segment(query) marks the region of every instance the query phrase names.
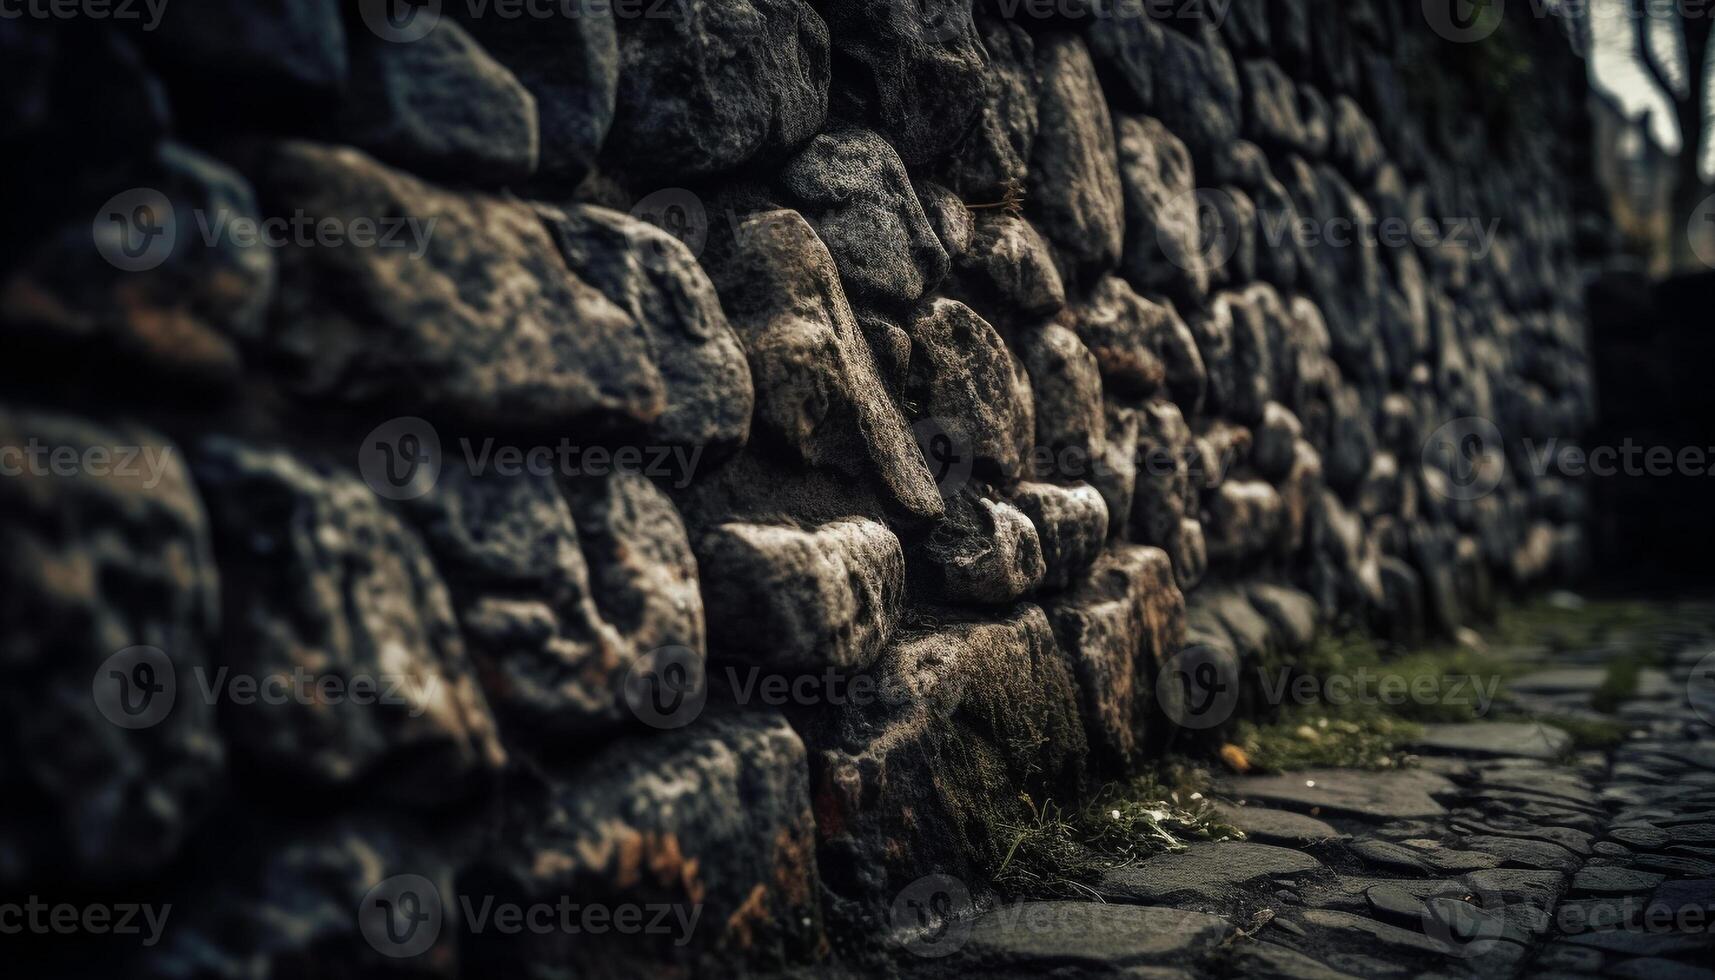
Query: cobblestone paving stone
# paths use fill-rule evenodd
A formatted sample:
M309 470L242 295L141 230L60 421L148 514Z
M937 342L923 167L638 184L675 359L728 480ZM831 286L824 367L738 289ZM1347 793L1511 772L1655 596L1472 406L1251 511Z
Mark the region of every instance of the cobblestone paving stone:
M1364 978L1427 977L1633 977L1651 980L1715 980L1715 709L1707 648L1674 655L1667 671L1650 671L1617 714L1632 726L1628 740L1610 752L1574 751L1568 734L1544 723L1487 723L1431 727L1414 748L1423 754L1418 768L1381 772L1325 770L1229 778L1218 785L1222 818L1247 831L1248 842L1204 843L1109 874L1097 888L1106 902L1024 902L1005 905L961 926L954 942L905 970L914 975ZM1558 669L1524 678L1522 703L1585 710L1604 673L1594 669Z

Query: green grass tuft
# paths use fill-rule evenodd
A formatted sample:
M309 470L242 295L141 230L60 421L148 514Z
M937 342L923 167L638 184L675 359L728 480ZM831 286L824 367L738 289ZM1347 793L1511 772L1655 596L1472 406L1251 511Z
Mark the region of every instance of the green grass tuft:
M1155 773L1108 785L1080 807L1070 811L1051 801L1038 806L1026 798L1034 817L1025 824L1003 828L1012 837L1008 852L994 876L996 884L1013 893L1098 897L1091 886L1104 872L1138 862L1155 854L1184 849L1189 841L1239 839L1243 833L1217 820L1213 806L1202 796L1208 782L1206 772L1169 766Z

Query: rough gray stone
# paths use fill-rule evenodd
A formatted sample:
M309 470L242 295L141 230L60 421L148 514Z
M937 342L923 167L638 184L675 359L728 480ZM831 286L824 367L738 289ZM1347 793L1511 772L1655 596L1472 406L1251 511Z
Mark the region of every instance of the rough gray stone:
M604 11L589 11L580 16L531 17L486 15L474 5L448 4L444 13L457 19L487 52L508 68L534 97L539 123L538 173L543 183L554 190L574 188L591 170L614 120L620 73L620 56L614 19Z
M1210 287L1210 276L1198 213L1200 200L1189 151L1178 137L1156 118L1121 116L1114 122L1123 195L1125 224L1122 272L1133 286L1142 292L1162 292L1191 308L1202 307Z
M319 470L280 451L265 450L222 439L210 439L200 447L194 470L209 504L222 580L223 628L220 664L246 676L370 677L397 698L328 700L261 700L240 712L226 712L221 721L233 750L257 766L327 788L364 789L395 798L433 804L451 802L500 770L505 759L490 711L456 622L448 593L419 538L379 504L377 497L355 477Z
M1003 907L972 922L961 967L999 976L1042 976L1049 968L1110 971L1129 967L1180 964L1211 950L1233 929L1226 920L1217 916L1173 909L1063 901L1027 903Z
M825 0L819 6L831 33L835 63L850 77L849 84L837 86L832 98L833 112L878 130L909 166L929 166L957 147L978 122L988 93L987 58L973 23L970 0L917 0L880 6L857 0Z
M778 180L796 202L834 258L848 293L856 304L874 303L889 307L907 307L937 286L949 273L949 258L925 213L902 163L891 147L875 133L856 129L839 129L818 134L782 168Z
M1010 502L1028 517L1036 529L1046 569L1041 586L1048 591L1062 591L1084 574L1100 555L1107 536L1108 518L1105 501L1094 487L1086 483L1075 483L1067 486L1023 481L1011 493Z
M472 934L464 958L487 975L526 975L542 963L559 963L580 974L634 975L664 968L692 973L731 973L750 965L779 968L811 956L821 936L815 826L803 743L781 717L768 711L711 712L692 727L619 741L545 772L540 799L509 812L496 834L496 842L465 875L460 888L527 907L575 895L589 903L700 907L699 924L678 943L663 944L661 934L611 937L613 942L590 943L588 935L556 929Z
M1075 332L1057 324L1047 324L1036 330L1023 330L1014 335L1013 345L1030 379L1035 419L1035 454L1047 453L1056 475L1076 477L1087 471L1090 462L1105 453L1105 423L1102 382L1096 356L1088 350Z
M936 518L943 512L940 497L903 418L877 376L875 359L846 300L832 257L802 217L790 211L760 214L745 222L744 245L714 274L724 308L745 347L757 396L753 437L774 440L809 465L832 468L852 479L873 480L893 508L916 520Z
M1043 79L1039 109L1039 127L1031 164L1027 213L1064 259L1063 274L1069 281L1091 283L1118 264L1125 241L1125 200L1122 190L1113 123L1084 43L1076 35L1057 35L1040 41L1037 55Z
M128 373L144 367L176 382L230 382L240 373L246 345L258 339L276 286L277 264L273 249L239 247L228 234L210 241L194 233L199 215L212 223L215 214L231 222L260 219L256 197L241 175L222 164L175 142L161 142L147 159L137 162L131 178L163 198L173 213L146 218L155 223L172 222L177 232L158 266L127 271L98 256L122 256L136 234L136 211L98 215L93 250L91 225L85 213L38 239L0 281L0 310L18 347L20 363L44 362L27 354L35 346L45 355L98 350Z
M802 0L677 0L669 9L672 15L618 16L618 88L613 124L602 153L608 165L632 174L666 178L703 176L733 169L761 153L785 150L807 141L821 129L827 116L830 61L828 28L816 10Z
M1219 802L1216 806L1220 820L1244 832L1247 838L1261 844L1270 844L1282 847L1303 847L1320 842L1339 839L1344 836L1330 824L1310 816L1262 806L1236 806Z
M63 876L86 881L123 881L156 871L171 862L194 836L225 770L227 753L217 733L215 710L199 696L212 658L220 654L217 636L219 586L208 523L178 446L139 425L104 426L52 412L0 409L0 445L9 459L34 443L88 456L91 449L116 454L131 446L146 454L129 472L31 477L21 472L0 479L0 555L0 606L8 622L32 626L8 632L0 647L0 669L5 670L4 725L0 725L0 789L11 802L0 822L0 881ZM154 655L117 656L135 646L153 647ZM159 686L153 696L132 684Z
M901 616L905 587L905 563L899 541L887 527L873 521L854 519L809 529L734 523L720 525L697 538L696 551L709 619L710 643L715 654L725 659L773 668L811 672L828 665L843 669L864 669L879 655Z
M1091 571L1071 590L1046 607L1062 650L1071 662L1078 686L1091 748L1118 763L1121 771L1129 771L1143 760L1148 723L1154 709L1154 680L1162 664L1179 649L1184 637L1184 598L1175 584L1167 557L1159 548L1118 547L1099 557Z
M1324 870L1320 862L1301 851L1250 842L1229 841L1212 843L1192 843L1186 851L1156 855L1134 866L1107 873L1098 888L1106 897L1151 903L1221 903L1266 879L1271 881L1315 874Z
M353 222L406 213L424 222L421 240L387 248L328 248L296 244L278 250L280 293L263 346L288 390L326 405L413 404L505 431L520 416L547 427L583 424L653 423L662 413L666 388L640 326L593 287L569 271L536 210L513 200L441 191L352 150L287 142L266 153L257 184L265 214L290 214L300 210L326 220Z
M932 419L949 435L960 452L970 454L975 473L1007 484L1023 476L1034 433L1034 413L1028 375L994 327L961 302L937 298L915 310L906 326L914 344L907 395L925 419Z
M543 216L569 267L629 315L642 328L666 388L666 403L652 430L657 443L703 447L713 455L704 461L712 464L744 443L748 436L754 402L750 373L744 350L723 312L713 284L687 248L672 236L648 224L602 208L581 206ZM677 474L687 481L692 474Z
M382 160L432 179L494 186L520 183L535 174L540 148L537 102L514 75L486 52L456 22L444 21L419 41L397 44L365 31L353 36L349 88L327 125L331 139L350 144Z

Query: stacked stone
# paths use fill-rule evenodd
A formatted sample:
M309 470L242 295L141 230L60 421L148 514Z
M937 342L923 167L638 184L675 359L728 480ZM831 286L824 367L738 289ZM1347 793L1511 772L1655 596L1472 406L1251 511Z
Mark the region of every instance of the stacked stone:
M1508 437L1575 436L1590 407L1565 191L1552 180L1558 134L1547 126L1498 140L1416 125L1396 68L1409 44L1433 61L1433 39L1379 2L1311 14L1305 2L1236 3L1223 23L952 0L687 0L639 17L568 7L545 19L456 4L403 26L360 3L174 5L152 32L0 22L8 74L5 149L49 187L11 187L0 314L14 349L0 425L7 446L144 447L166 461L157 479L0 477L6 688L0 878L7 890L73 880L83 892L179 895L173 929L134 966L168 975L253 975L318 960L360 976L386 961L355 914L379 880L418 874L445 898L448 926L413 967L429 974L779 967L854 952L904 884L933 871L981 883L1005 855L1005 828L1147 760L1174 727L1157 706L1156 673L1190 642L1240 664L1301 650L1322 619L1351 612L1406 634L1457 627L1507 585L1569 568L1580 553L1578 491L1511 465L1494 494L1466 500L1420 460L1430 432L1461 416L1491 418ZM457 895L524 903L676 903L703 909L691 941L473 933ZM1278 221L1452 216L1501 219L1496 249L1271 244ZM238 676L404 674L421 684L407 704L229 704L198 686L225 671ZM162 650L178 680L177 705L159 724L128 731L103 719L88 694L110 655L138 644ZM559 440L690 461L674 472L503 475L458 447L553 445ZM365 479L371 437L404 415L428 425L443 447L440 480L398 496ZM223 221L308 218L310 228L409 227L394 248L295 236L273 248L240 244ZM753 667L768 676L870 678L885 697L760 705L741 680ZM626 696L628 680L659 694L661 653L706 683L707 709L663 721ZM177 223L161 262L128 269L122 220L142 200Z

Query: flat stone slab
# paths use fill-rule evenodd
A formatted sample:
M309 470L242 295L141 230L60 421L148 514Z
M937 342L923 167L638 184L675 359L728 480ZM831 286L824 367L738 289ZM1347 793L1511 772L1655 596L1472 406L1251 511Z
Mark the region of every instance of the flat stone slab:
M1581 867L1583 861L1565 847L1551 842L1511 838L1492 835L1472 835L1460 840L1460 847L1489 854L1508 864L1522 865L1529 868L1571 873Z
M1235 928L1222 917L1168 908L1075 901L1021 902L1001 907L974 919L953 966L1042 970L1070 967L1103 970L1152 965L1184 966L1194 957L1220 944ZM958 936L949 934L942 942L958 941Z
M1715 980L1715 971L1653 956L1619 962L1607 970L1608 975L1623 980Z
M1220 792L1233 798L1263 803L1316 816L1347 817L1376 822L1441 817L1448 811L1432 797L1456 793L1458 787L1445 777L1423 771L1363 772L1344 770L1309 770L1272 776L1228 778L1219 784Z
M1217 802L1216 809L1220 820L1244 832L1248 839L1258 843L1292 847L1303 846L1325 840L1338 839L1344 836L1330 824L1316 818L1293 812L1261 806L1239 806Z
M1257 843L1230 841L1194 844L1185 852L1160 854L1133 866L1114 870L1104 876L1097 890L1109 898L1145 902L1185 901L1189 900L1222 901L1245 886L1274 879L1291 878L1324 870L1320 862L1301 851Z
M1524 722L1479 722L1473 723L1428 726L1424 736L1411 746L1419 752L1480 758L1521 757L1548 761L1562 757L1571 745L1571 738L1566 732L1545 724Z
M1600 667L1566 667L1533 672L1509 682L1508 686L1513 692L1546 695L1581 694L1588 696L1592 694L1604 684L1608 675L1607 669Z
M1358 980L1353 975L1337 970L1302 953L1269 942L1248 942L1237 945L1231 961L1236 976L1278 978L1282 980Z
M1441 955L1447 953L1447 946L1426 934L1423 930L1410 930L1354 914L1324 909L1304 909L1293 914L1301 923L1319 933L1319 938L1336 945L1351 947L1366 947L1383 955ZM1375 950L1377 946L1388 947L1388 950Z
M1573 876L1572 889L1577 894L1608 895L1636 894L1650 891L1666 880L1664 875L1618 867L1600 866L1584 868Z

